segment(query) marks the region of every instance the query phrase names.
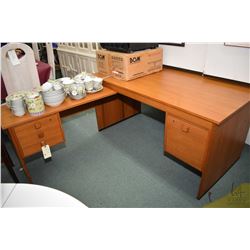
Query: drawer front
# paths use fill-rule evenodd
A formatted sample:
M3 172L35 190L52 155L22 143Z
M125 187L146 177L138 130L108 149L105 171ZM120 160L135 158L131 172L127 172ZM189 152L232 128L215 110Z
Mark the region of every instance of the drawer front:
M167 121L165 129L165 150L169 153L199 170L201 170L206 153L208 142L208 135L209 131L206 129L193 124L171 115L167 115Z
M64 134L62 130L60 119L58 114L56 114L48 117L42 118L32 122L22 125L18 126L14 129L17 140L23 152L24 157L28 156L40 151L43 144L47 144L51 146L58 144L64 141Z

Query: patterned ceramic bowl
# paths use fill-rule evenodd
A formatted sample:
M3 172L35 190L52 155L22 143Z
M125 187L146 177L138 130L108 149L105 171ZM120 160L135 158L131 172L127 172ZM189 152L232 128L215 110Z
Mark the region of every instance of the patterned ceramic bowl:
M76 83L70 87L69 90L69 94L70 98L78 100L79 99L81 99L85 97L86 96L85 85L81 83Z

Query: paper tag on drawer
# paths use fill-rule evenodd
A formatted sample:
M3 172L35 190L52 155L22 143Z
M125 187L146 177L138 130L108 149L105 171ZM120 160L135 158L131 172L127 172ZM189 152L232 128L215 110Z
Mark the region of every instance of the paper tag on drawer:
M51 153L49 145L44 145L46 146L42 146L42 150L44 159L47 159L51 157L52 156Z

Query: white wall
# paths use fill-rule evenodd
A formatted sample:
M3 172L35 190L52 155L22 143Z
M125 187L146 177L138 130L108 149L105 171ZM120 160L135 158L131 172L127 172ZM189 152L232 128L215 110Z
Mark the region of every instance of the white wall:
M250 48L226 46L222 43L186 43L184 47L161 45L163 47L164 53L163 63L166 65L202 72L206 74L225 78L245 82L250 84L250 71L249 67Z
M224 46L224 44L209 44L207 47L206 60L204 69L204 73L210 75L231 79L244 82L250 83L249 65L249 61L250 49L248 48L238 47Z
M192 70L200 72L203 72L206 58L207 46L209 45L202 43L204 44L187 44L186 42L185 47L169 46L163 45L159 46L163 48L164 57L163 55L163 64L166 65Z
M166 65L202 72L206 74L225 78L240 81L245 82L250 84L250 49L248 48L226 46L222 43L186 43L185 47L181 47L162 45L161 46L163 49L163 61L164 65ZM246 143L250 145L250 128L248 134L246 141Z

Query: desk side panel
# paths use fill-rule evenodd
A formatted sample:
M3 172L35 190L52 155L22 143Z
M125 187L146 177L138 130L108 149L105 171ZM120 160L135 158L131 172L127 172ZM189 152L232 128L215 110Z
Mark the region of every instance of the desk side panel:
M206 163L202 172L202 176L198 193L197 198L201 198L226 172L239 158L243 149L250 123L250 103L246 105L236 113L229 119L219 126L215 125L212 131L208 154Z

